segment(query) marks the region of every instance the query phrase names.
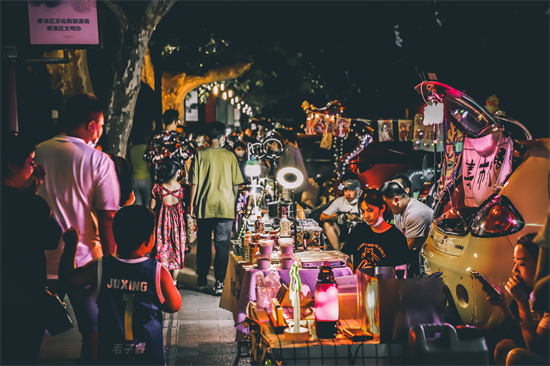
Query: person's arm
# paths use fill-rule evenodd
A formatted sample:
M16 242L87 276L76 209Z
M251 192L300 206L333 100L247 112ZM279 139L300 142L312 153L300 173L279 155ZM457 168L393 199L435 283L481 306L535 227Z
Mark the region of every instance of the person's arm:
M97 274L98 268L97 263L97 259L86 264L85 266L77 268L75 259L77 247L79 239L79 231L71 226L63 235L63 239L65 244L64 250L59 263L59 279L62 288L70 287L74 286L83 287L97 282Z
M113 210L97 210L98 226L103 255L116 254L116 241L115 243L112 227L113 220L115 215L117 211Z
M195 200L197 189L197 185L195 184L191 184L190 195L190 201L189 212L190 216L194 218L196 217L195 212L196 207Z
M150 205L150 209L153 210L155 209L157 203L155 198L153 197L151 197Z
M524 340L527 346L528 350L532 350L537 338L537 325L532 316L528 296L526 293L523 283L515 275L509 279L505 286L505 288L516 301L518 305L520 324Z
M337 212L330 215L328 215L323 212L320 216L320 220L324 222L334 222L337 220L338 216Z
M234 198L234 204L236 205L238 197L239 187L239 185L235 185L233 186Z
M427 237L418 237L414 238L407 238L407 243L409 250L418 249L422 246L425 241Z
M161 290L163 295L165 299L164 303L160 307L162 311L172 313L176 312L180 309L182 300L179 292L173 282L173 279L169 272L161 265Z

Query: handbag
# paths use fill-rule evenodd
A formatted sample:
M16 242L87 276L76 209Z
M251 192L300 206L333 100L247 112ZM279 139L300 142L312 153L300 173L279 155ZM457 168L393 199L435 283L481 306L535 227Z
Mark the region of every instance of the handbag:
M52 293L46 286L44 293L45 301L44 299L45 313L45 327L50 334L54 336L70 329L74 327L72 320L68 311L67 306L59 297L56 293Z

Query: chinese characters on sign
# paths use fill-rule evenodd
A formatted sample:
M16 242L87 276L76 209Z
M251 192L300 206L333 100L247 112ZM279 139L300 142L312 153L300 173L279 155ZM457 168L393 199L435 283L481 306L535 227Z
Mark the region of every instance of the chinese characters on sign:
M76 32L80 32L82 29L82 27L78 25L66 25L69 24L88 24L90 23L89 19L65 18L60 19L58 18L38 18L37 21L38 24L54 24L52 25L48 25L46 28L47 31L55 31Z
M63 0L58 2L38 1L29 1L28 5L29 17L29 27L31 44L36 45L99 45L99 39L96 0Z
M113 347L112 352L115 354L119 355L124 354L128 355L129 354L143 354L145 350L146 344L147 343L142 342L141 343L135 344L131 343L121 344L113 344Z
M511 172L513 145L512 140L502 135L500 131L478 138L465 138L464 145L462 168L463 176L463 185L466 205L470 207L477 207L487 198L493 193L493 186L504 182Z

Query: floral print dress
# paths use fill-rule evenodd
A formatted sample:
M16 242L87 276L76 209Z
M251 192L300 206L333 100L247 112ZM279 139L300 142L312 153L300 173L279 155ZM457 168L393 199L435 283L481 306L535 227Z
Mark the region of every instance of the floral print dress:
M143 159L153 165L154 179L157 180L157 173L158 165L166 158L170 158L176 160L183 168L185 161L186 161L194 156L196 152L194 143L189 141L181 136L180 134L174 131L165 131L153 136L144 154Z
M184 188L182 187L174 191L170 191L159 184L154 184L152 190L152 196L159 204L157 212L156 241L155 246L151 253L151 258L155 259L163 265L167 270L175 270L184 268L184 257L186 242L186 230L183 199L184 197ZM178 199L176 204L170 205L163 202L163 198L170 195Z

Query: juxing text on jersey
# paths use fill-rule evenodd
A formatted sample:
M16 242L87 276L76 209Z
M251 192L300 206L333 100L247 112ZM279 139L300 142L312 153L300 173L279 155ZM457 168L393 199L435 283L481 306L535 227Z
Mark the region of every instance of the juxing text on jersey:
M110 278L108 285L107 283L107 288L110 288L124 290L146 292L147 290L147 281L135 281L124 279Z

